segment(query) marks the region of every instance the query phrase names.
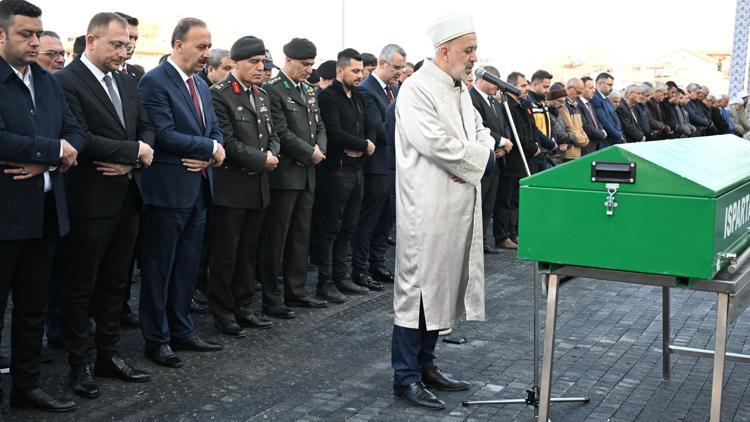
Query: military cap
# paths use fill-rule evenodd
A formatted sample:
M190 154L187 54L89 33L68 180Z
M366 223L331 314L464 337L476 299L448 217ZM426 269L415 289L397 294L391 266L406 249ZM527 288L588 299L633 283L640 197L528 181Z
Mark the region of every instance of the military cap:
M312 42L305 38L293 38L290 42L283 46L283 53L289 58L298 60L309 59L314 59L317 54L316 46Z
M232 46L230 52L230 58L233 60L244 60L257 55L265 55L265 47L263 42L261 39L251 36L244 36L236 41Z
M310 75L307 80L309 83L314 84L319 82L320 80L320 78L316 69L313 69Z
M317 70L318 74L321 79L331 80L336 78L336 60L330 60L323 63L319 66Z
M272 55L268 49L266 49L265 52L264 65L264 70L280 69L273 61Z

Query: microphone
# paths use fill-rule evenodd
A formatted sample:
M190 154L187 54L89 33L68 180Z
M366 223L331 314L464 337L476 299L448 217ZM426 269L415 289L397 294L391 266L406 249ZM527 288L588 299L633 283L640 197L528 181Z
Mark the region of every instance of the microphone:
M483 68L479 68L476 72L476 77L484 80L496 86L497 88L506 93L512 94L517 97L521 97L521 90L517 87L510 84L504 81L498 77L488 72Z

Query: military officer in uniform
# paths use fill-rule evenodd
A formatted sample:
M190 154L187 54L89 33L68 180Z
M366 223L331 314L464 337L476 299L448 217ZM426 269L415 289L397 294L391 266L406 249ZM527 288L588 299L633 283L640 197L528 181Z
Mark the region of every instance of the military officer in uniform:
M315 184L315 166L324 160L327 141L325 129L318 108L314 88L305 81L311 74L316 55L316 46L307 39L294 38L282 48L286 57L284 67L275 78L269 80L266 86L270 98L274 129L281 143L278 168L269 175L271 194L271 204L267 210L261 235L262 248L259 252L260 275L263 287L263 313L274 317L289 318L295 317L291 307L320 308L327 307L327 302L309 296L306 286L306 260L309 242ZM283 272L283 301L277 278L279 272Z
M268 94L258 85L263 79L264 42L256 37L246 36L236 41L230 50L230 57L235 63L234 69L226 79L211 88L215 112L224 136L227 157L222 166L215 169L213 181L214 201L211 210L212 242L209 255L208 297L216 328L223 334L234 337L245 337L244 328L271 328L272 322L253 312L251 306L254 293L255 267L260 234L265 210L271 201L267 175L278 166L279 140L274 133Z

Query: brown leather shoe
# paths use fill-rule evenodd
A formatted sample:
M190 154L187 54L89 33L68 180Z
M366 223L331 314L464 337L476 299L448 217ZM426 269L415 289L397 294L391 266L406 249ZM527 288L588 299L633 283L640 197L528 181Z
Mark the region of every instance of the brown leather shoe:
M518 244L509 239L507 239L496 245L498 247L504 249L513 250L517 250L518 248Z

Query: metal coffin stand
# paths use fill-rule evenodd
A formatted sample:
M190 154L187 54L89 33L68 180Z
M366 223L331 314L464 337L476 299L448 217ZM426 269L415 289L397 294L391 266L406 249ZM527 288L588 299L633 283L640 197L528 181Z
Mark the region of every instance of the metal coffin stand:
M750 264L746 262L740 268L734 267L737 271L733 274L725 270L721 272L712 280L690 280L678 277L573 266L554 267L543 271L547 289L547 303L540 393L539 416L538 420L544 421L548 420L550 402L556 401L551 396L551 388L558 300L560 287L559 278L567 276L591 279L596 281L604 280L662 287L662 361L663 379L670 379L670 354L674 353L693 356L714 358L713 366L710 422L720 422L724 369L726 360L750 363L750 356L726 352L727 328L728 324L733 323L750 302ZM715 351L683 347L671 345L670 318L670 288L677 287L691 290L717 293L717 316L715 338Z

